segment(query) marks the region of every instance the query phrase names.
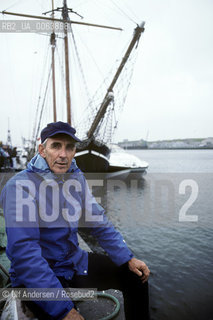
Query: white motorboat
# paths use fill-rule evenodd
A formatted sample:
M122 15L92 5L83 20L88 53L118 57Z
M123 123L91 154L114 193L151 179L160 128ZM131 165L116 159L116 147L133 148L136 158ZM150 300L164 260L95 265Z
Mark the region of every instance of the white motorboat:
M110 166L109 169L110 172L115 172L125 170L131 170L128 172L133 173L144 173L148 168L149 164L145 161L143 161L134 155L127 152L116 144L114 144L110 146L111 151L109 161Z

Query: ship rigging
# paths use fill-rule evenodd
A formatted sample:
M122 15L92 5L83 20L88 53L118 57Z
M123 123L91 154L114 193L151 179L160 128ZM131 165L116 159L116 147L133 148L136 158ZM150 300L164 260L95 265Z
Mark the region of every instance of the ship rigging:
M110 76L103 86L96 93L90 100L86 110L86 119L77 124L77 130L81 133L82 142L78 146L76 156L76 160L79 167L85 172L107 172L109 165L109 158L110 150L108 146L112 139L113 132L117 125L117 120L115 116L116 107L122 109L125 101L133 70L135 59L131 59L133 52L137 50L139 41L144 28L144 22L139 26L138 24L134 30L133 36L123 55L122 59L116 64L116 69L112 71ZM77 58L79 59L78 49L72 27L74 24L95 28L102 28L120 32L123 28L111 26L71 20L68 14L73 14L82 17L79 13L67 7L67 1L63 0L63 6L55 8L52 0L52 10L45 12L43 16L10 12L11 11L1 11L2 14L22 17L26 18L43 20L48 22L52 22L52 30L50 38L52 58L51 59L51 68L49 72L47 84L44 91L44 99L40 107L37 107L36 117L37 116L33 130L31 156L35 151L36 143L41 127L41 122L44 110L45 103L44 103L49 85L50 73L52 77L52 102L53 118L48 121L58 121L57 111L58 107L56 101L57 89L55 63L56 37L55 23L59 22L63 24L64 57L65 71L66 112L66 121L70 124L76 126L72 118L73 110L72 96L73 94L70 89L70 56L68 38L68 32L72 34L72 39L75 49ZM62 18L59 19L55 17L56 12L61 12ZM119 88L119 81L122 76L125 81L122 81ZM127 67L129 60L132 67ZM46 16L50 13L50 17ZM124 91L121 96L122 89Z

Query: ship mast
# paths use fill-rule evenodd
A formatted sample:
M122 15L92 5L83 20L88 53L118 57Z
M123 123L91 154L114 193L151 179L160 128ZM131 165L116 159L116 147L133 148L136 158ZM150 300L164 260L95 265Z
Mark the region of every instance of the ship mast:
M108 106L113 100L113 89L130 55L137 42L139 41L141 34L145 29L144 28L145 22L142 22L141 25L136 27L134 32L133 37L121 62L113 79L109 87L101 105L97 114L87 134L88 138L90 139L93 137L94 133L105 114Z
M50 40L52 49L52 81L53 99L53 121L55 122L57 121L56 104L56 94L55 77L55 55L56 39L54 29L54 25L53 28L53 32L52 32ZM52 0L52 17L54 20L54 0Z
M66 94L67 115L67 121L70 125L72 124L71 119L71 105L70 86L69 65L69 57L68 38L68 33L67 28L68 24L67 23L69 19L68 12L68 10L66 0L64 0L64 3L62 11L62 15L64 23L64 43L65 61L65 68Z
M43 14L46 14L52 11L52 17L46 17L34 15L2 11L0 13L8 15L30 18L45 20L50 21L62 22L64 25L64 40L65 62L65 71L66 93L67 117L67 121L71 126L71 101L70 88L69 65L69 57L68 36L68 25L75 24L94 27L116 30L122 31L122 28L109 26L105 25L95 24L85 22L75 21L69 19L69 12L74 13L80 16L79 14L75 12L71 9L67 8L67 1L63 0L63 7L61 8L54 9L54 4L53 0L52 1L52 10ZM56 111L56 100L55 77L55 46L56 44L54 28L53 26L53 31L51 35L52 57L52 79L53 101L53 117L55 122L57 118ZM54 17L54 11L62 11L62 19L58 19Z

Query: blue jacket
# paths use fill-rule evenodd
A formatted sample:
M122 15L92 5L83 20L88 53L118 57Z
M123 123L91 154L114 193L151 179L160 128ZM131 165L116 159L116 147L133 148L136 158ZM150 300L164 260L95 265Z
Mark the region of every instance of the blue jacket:
M63 288L56 276L62 276L68 279L72 279L73 274L86 275L88 271L88 253L79 247L77 236L78 226L88 226L91 234L97 238L98 242L116 264L120 265L130 260L134 256L126 245L121 235L108 220L103 209L95 200L91 194L84 176L73 159L70 169L64 176L58 176L51 172L46 162L40 155L36 155L30 162L25 170L16 175L8 181L1 194L0 200L3 205L8 240L6 252L11 262L10 272L12 285L17 287L23 285L28 288ZM62 319L74 306L71 300L65 301L34 301L41 307L54 319Z

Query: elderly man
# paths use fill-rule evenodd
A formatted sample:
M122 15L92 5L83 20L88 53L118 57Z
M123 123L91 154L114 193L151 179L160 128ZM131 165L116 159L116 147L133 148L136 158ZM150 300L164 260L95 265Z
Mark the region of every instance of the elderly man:
M7 254L11 262L10 276L13 287L60 289L64 287L81 288L96 288L100 290L112 288L123 291L125 314L126 319L149 319L148 286L147 282L150 271L144 262L135 258L121 235L108 220L103 209L95 200L91 194L83 174L77 166L74 158L76 150L75 143L80 141L75 135L76 130L68 124L63 122L49 123L41 132L41 143L38 149L39 153L31 160L26 169L10 179L2 191L1 198L4 210L8 240L7 249ZM31 306L39 319L53 319L80 320L85 319L76 310L73 302L69 298L62 301L58 299L54 301L42 300L33 302ZM87 226L92 235L96 238L107 255L91 253L86 252L79 247L77 236L78 226Z

